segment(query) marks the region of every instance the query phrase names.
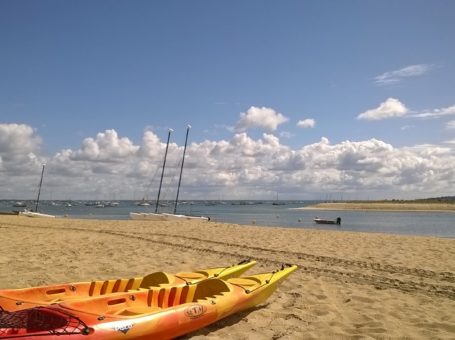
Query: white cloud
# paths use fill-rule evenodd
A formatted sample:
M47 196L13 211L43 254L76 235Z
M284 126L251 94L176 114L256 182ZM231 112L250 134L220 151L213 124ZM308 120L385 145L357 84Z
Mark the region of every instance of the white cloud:
M41 138L35 134L35 132L32 127L24 124L0 124L0 153L12 153L16 154L27 153L36 151L39 147L41 143Z
M301 128L314 128L316 123L314 119L310 118L306 118L308 119L300 120L298 121L297 126Z
M455 120L452 120L446 123L446 128L449 129L455 129Z
M294 137L296 135L288 131L283 131L281 132L280 132L279 136L283 138L289 139Z
M414 128L414 126L412 125L405 125L401 127L400 126L400 130L404 131L410 129Z
M379 120L397 117L401 117L423 119L435 119L443 117L451 116L455 115L455 105L449 107L432 109L433 110L413 111L409 110L406 106L397 99L393 98L388 98L385 102L381 103L379 107L365 111L357 116L357 119L372 120ZM406 125L401 128L403 130L413 126Z
M190 143L187 150L181 193L182 199L219 199L221 194L224 199L262 199L272 197L278 187L285 197L306 198L319 198L323 192L367 193L369 197L406 197L441 195L447 194L455 181L455 149L452 144L436 145L420 145L415 147L397 148L380 140L346 141L333 144L326 138L300 148L292 148L283 144L276 135L264 133L260 139L253 139L244 132L236 134L228 140L208 140L198 143ZM145 132L140 145L135 145L127 137L121 137L113 130L107 130L83 142L79 150L62 150L47 159L45 182L42 193L43 199L49 199L51 191L54 199L110 199L114 198L139 199L146 195L151 198L156 195L166 142L150 131ZM24 129L8 126L6 130L26 137L20 138L28 147L19 152L12 147L2 148L0 163L0 198L32 198L39 179L43 158L30 142L39 138L30 127ZM163 199L174 199L183 145L170 143L162 194ZM20 172L24 165L18 162L27 159L28 173ZM5 141L5 126L0 127L0 141Z
M0 170L5 171L7 175L10 172L16 175L24 175L33 172L34 167L41 164L43 160L39 155L42 141L33 128L24 124L0 124L0 156L1 166Z
M236 125L236 131L241 132L246 130L250 128L262 128L271 131L275 131L279 125L288 121L289 119L281 114L277 112L274 109L263 107L262 108L251 106L246 113L241 112L240 119Z
M375 77L374 79L376 84L384 85L396 83L400 81L405 78L414 77L423 75L427 73L434 68L434 65L426 64L417 64L415 65L411 65L398 70L390 71L384 73Z
M114 130L106 130L106 131L98 133L95 139L91 137L84 139L82 148L73 153L72 157L76 160L87 160L110 161L121 160L135 153L139 150L139 146L134 146L128 138L119 138L117 132Z
M410 117L419 118L439 118L445 116L455 115L455 105L450 107L438 109L434 109L429 111L422 111L424 112L417 113L410 115Z
M406 106L397 99L393 98L388 98L385 102L381 103L378 108L368 110L358 115L356 119L375 120L380 120L395 117L402 117L408 113Z

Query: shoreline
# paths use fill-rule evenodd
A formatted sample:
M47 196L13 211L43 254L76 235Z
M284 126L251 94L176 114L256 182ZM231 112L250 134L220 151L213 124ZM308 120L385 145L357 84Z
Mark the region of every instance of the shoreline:
M330 203L320 203L313 205L295 208L297 210L326 210L341 211L345 210L358 211L366 211L403 212L430 212L455 213L455 204L422 203L401 203L363 202L359 203L353 202L332 202Z
M244 313L234 315L182 338L187 339L276 339L372 338L452 338L455 330L455 240L435 237L395 235L357 232L283 228L213 222L158 222L123 220L97 220L64 218L40 219L0 215L0 289L17 288L56 283L138 276L161 270L171 273L238 263L247 258L257 261L257 265L244 275L277 269L283 263L291 263L300 266L264 304Z

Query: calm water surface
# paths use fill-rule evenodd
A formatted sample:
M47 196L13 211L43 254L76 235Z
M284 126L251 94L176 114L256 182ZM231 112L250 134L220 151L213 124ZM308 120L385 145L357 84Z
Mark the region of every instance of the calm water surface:
M445 237L455 237L455 213L411 212L385 212L341 211L297 210L296 208L314 204L314 201L279 201L280 205L274 205L269 201L192 201L179 204L177 213L185 214L210 216L212 220L222 222L244 224L253 224L268 226L280 226L294 228L372 232ZM46 213L77 218L112 219L129 219L129 212L154 212L154 204L147 207L140 207L133 201L118 201L118 206L112 207L98 207L84 205L89 202L77 201L70 202L71 206L66 206L68 202L54 201L56 202L45 201L40 203L39 210ZM317 216L330 219L341 217L342 221L341 226L331 225L316 225L312 219ZM0 211L22 210L13 206L14 201L0 201ZM173 208L173 202L158 209L162 212L171 212ZM27 201L28 208L34 208L33 201Z

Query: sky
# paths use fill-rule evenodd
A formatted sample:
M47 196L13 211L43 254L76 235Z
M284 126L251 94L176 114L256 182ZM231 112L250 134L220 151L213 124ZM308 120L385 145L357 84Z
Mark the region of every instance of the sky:
M450 0L320 1L220 1L198 0L189 1L21 0L0 0L0 199L31 199L35 197L43 163L46 167L41 197L45 199L136 199L156 197L168 132L172 129L161 198L174 199L183 152L187 124L191 125L180 194L181 199L334 199L407 199L455 195L455 2Z

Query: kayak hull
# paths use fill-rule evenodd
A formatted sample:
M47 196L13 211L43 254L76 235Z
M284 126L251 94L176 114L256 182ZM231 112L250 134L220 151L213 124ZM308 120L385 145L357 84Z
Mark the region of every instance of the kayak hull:
M161 272L152 273L143 277L129 278L124 278L86 282L77 282L18 289L0 290L0 307L8 311L15 311L38 306L55 304L63 301L92 298L106 295L122 293L155 287L176 287L190 285L211 278L215 277L227 279L241 275L256 264L256 261L252 261L246 260L234 265L226 267L207 268L193 272L183 272L172 274Z
M40 338L45 335L47 339L157 339L171 339L191 332L204 327L230 315L246 310L265 301L276 289L278 284L295 270L298 266L290 266L277 271L245 277L223 280L214 278L202 281L192 286L177 287L153 288L148 290L86 300L70 301L47 307L43 307L38 311L32 309L15 312L16 313L37 313L36 319L40 321L57 319L52 323L59 326L54 328L49 325L44 325L41 329L13 328L0 328L0 338L14 338L20 336L30 339ZM14 313L4 313L0 318L0 325L10 316ZM60 326L58 320L63 324L66 319L68 324ZM33 318L29 317L30 323Z

